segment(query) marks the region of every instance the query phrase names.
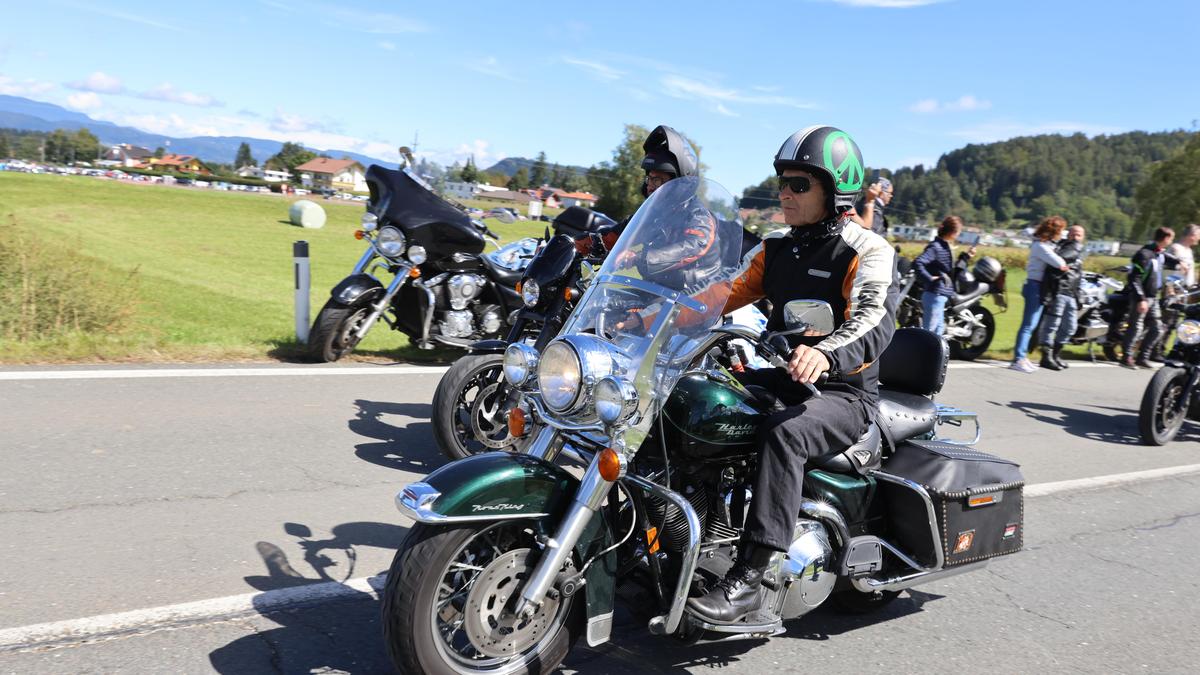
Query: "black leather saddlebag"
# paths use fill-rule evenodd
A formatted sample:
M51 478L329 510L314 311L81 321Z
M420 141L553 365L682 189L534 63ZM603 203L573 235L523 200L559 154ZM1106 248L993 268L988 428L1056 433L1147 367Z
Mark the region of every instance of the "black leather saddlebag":
M965 447L935 441L913 440L899 444L895 453L884 462L882 469L884 473L906 479L923 487L931 499L946 567L1017 552L1023 546L1023 477L1017 463ZM927 508L919 493L908 487L880 479L879 485L888 507L889 532L912 554L927 564L933 564L935 558Z

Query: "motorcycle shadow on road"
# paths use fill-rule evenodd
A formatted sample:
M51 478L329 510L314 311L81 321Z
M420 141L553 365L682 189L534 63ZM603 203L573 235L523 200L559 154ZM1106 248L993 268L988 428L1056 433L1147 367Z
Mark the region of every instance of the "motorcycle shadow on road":
M1098 406L1088 406L1096 411L1041 402L1021 401L1004 402L988 401L993 405L1013 408L1037 421L1060 426L1068 433L1085 439L1113 444L1140 444L1137 412L1130 410Z
M348 428L356 434L378 441L355 445L355 456L368 462L388 468L426 474L444 463L445 459L438 448L432 434L431 414L432 405L424 403L399 403L372 401L359 399L354 402L358 410L356 417L348 422ZM385 415L409 418L409 422L402 427L383 420Z

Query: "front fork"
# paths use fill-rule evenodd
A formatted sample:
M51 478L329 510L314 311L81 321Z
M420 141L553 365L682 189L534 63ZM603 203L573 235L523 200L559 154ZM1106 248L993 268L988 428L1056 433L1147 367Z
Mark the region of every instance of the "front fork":
M1200 384L1200 367L1188 366L1189 374L1189 378L1178 399L1174 403L1174 414L1182 414L1188 407L1196 390L1197 385Z
M413 265L407 262L400 264L395 276L388 286L383 296L376 302L371 304L371 311L356 330L353 336L356 344L361 341L390 305L393 299L408 278ZM375 255L373 248L369 248L355 267L355 274L363 273Z

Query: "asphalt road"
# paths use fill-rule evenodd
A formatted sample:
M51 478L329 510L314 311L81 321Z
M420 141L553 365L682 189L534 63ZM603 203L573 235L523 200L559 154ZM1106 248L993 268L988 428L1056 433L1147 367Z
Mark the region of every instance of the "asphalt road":
M429 429L430 400L439 374L389 366L364 366L371 374L314 366L294 376L294 366L261 376L4 380L0 380L0 630L375 575L386 569L408 523L391 505L396 490L442 463ZM794 623L786 638L685 648L646 635L639 624L624 616L613 642L594 650L576 649L567 665L580 673L725 670L904 670L1192 671L1198 645L1197 585L1189 563L1200 551L1200 476L1187 476L1028 499L1026 552L996 562L985 571L917 588L876 616L846 618L822 610ZM1161 449L1137 445L1136 408L1150 373L1103 366L1027 375L992 367L954 368L939 401L980 412L985 429L980 448L1021 462L1029 485L1200 463L1200 428L1188 424L1180 440ZM63 648L0 652L0 672L369 672L386 670L372 593L352 593L347 600Z

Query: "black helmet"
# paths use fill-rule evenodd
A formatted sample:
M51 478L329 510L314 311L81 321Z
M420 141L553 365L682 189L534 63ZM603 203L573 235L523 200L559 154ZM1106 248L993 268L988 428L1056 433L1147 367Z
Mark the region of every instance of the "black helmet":
M829 199L828 207L832 213L839 214L853 207L863 184L864 172L863 158L855 141L844 131L828 125L814 125L793 134L785 141L775 156L774 165L777 174L781 175L785 169L802 169L814 174L822 181Z
M641 165L644 172L661 171L671 174L674 178L698 175L698 161L696 152L684 137L669 126L660 125L651 132L643 144L645 155ZM642 188L643 195L647 194L648 185L644 182Z

